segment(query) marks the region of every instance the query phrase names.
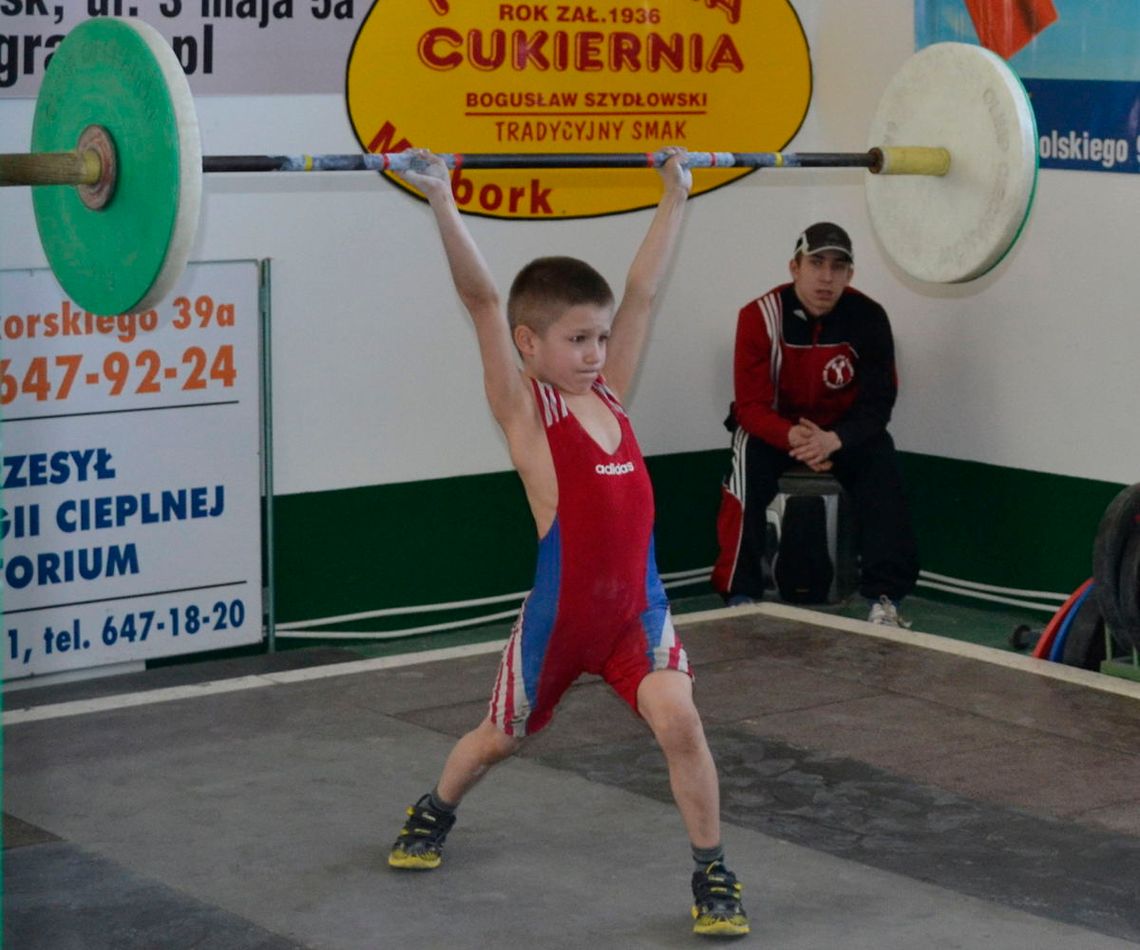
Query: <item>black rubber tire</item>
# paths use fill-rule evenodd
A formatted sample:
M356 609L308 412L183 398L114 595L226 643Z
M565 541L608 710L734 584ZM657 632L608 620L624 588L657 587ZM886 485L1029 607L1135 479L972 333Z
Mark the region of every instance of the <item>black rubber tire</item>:
M1093 575L1096 585L1096 596L1103 616L1117 642L1128 647L1136 645L1123 629L1125 625L1120 609L1119 577L1124 549L1129 539L1137 530L1137 520L1140 516L1140 483L1123 489L1108 506L1098 528L1093 549Z
M1120 635L1113 634L1117 642L1126 647L1130 643L1135 649L1140 649L1140 527L1136 527L1124 548L1119 567L1117 605L1121 620Z
M1105 639L1105 621L1095 596L1090 596L1085 599L1076 615L1074 616L1064 643L1061 659L1062 664L1098 671L1107 654Z

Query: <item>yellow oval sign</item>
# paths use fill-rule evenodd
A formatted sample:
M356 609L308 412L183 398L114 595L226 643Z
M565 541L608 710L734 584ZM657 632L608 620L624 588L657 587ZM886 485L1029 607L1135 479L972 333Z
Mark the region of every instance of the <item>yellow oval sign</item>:
M695 151L746 152L782 150L800 128L811 98L811 67L806 38L789 0L642 0L584 3L518 3L489 0L377 0L360 28L348 63L347 100L350 119L360 144L370 152L393 152L412 146L457 153L652 152L671 144ZM656 174L648 170L459 170L453 174L453 190L461 211L496 217L533 219L586 217L653 206L660 195ZM694 195L749 174L750 170L699 170L694 176Z

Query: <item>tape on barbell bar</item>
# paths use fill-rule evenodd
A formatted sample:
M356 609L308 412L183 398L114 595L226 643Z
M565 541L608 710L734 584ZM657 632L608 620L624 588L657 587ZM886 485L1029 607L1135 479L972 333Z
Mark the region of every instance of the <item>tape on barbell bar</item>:
M877 174L890 175L914 175L945 176L950 170L950 153L947 148L909 147L878 147L870 149L876 163L870 169Z

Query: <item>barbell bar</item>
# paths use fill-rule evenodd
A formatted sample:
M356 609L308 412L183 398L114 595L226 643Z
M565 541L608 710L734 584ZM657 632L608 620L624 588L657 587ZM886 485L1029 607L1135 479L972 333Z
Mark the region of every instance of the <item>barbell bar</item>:
M30 154L0 155L0 186L31 185L38 232L54 276L78 305L93 313L115 313L146 309L167 294L186 265L198 223L202 174L239 172L400 171L416 167L412 153L202 156L192 96L179 62L159 31L138 19L96 18L77 26L56 49L37 101ZM879 103L866 152L687 152L689 168L862 168L872 173L865 186L871 226L889 258L907 275L923 282L949 283L973 280L989 271L1009 252L1027 221L1036 184L1037 142L1033 113L1021 83L1001 58L979 46L943 42L917 52L892 79ZM452 170L654 168L669 158L665 151L638 153L446 153L441 156Z
M730 152L686 152L684 163L690 169L864 167L873 173L943 175L949 170L950 156L946 149L934 147L916 148L897 147L888 149L873 148L863 153ZM499 169L554 169L653 168L662 166L670 157L664 150L641 153L445 153L440 155L448 169L488 170ZM414 155L398 152L342 155L238 156L203 157L203 172L339 171L344 170L402 171L416 168L418 163Z
M864 168L875 174L945 175L950 169L950 154L946 149L935 147L898 147L882 149L874 147L863 153L733 152L687 152L683 164L689 168ZM414 170L418 163L414 155L405 152L381 153L202 156L202 173L285 172L393 171ZM487 170L500 169L577 169L654 168L663 165L669 156L663 151L640 153L444 153L439 155L449 169ZM71 185L97 185L104 177L104 157L97 148L77 148L71 152L23 154L0 154L0 186Z

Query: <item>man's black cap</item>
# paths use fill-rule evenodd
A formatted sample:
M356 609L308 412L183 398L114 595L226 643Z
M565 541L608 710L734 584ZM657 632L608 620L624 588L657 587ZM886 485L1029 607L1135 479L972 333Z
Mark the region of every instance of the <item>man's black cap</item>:
M830 222L817 222L802 231L797 240L794 253L809 255L829 251L842 253L853 263L852 243L848 234L842 227Z

